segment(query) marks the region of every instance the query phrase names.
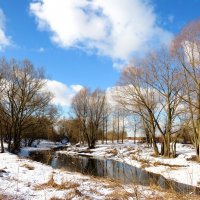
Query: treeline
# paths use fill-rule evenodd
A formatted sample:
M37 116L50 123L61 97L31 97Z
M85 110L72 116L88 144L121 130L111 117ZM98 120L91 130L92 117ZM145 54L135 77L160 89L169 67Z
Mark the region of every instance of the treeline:
M94 148L97 140L101 140L103 143L108 141L106 140L112 140L112 141L116 140L123 143L123 139L126 138L126 134L124 121L124 116L119 109L114 109L113 105L110 105L107 99L106 92L98 89L92 92L88 88L84 88L78 92L72 100L71 108L72 110L73 119L65 121L65 129L68 133L69 138L77 142L79 141L83 143L86 142L89 148Z
M44 71L41 69L36 69L30 61L26 60L19 62L15 60L7 60L3 57L0 61L0 127L1 147L1 151L4 152L4 142L8 143L8 151L13 152L17 152L22 145L31 145L34 140L40 138L40 139L45 138L45 139L55 137L54 124L58 114L58 110L51 102L53 95L45 89L46 81Z

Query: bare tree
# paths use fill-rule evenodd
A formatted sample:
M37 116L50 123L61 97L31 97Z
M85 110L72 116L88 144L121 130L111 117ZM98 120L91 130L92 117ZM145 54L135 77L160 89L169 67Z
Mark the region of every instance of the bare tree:
M174 40L172 48L172 51L179 61L182 67L184 76L184 82L181 83L185 85L185 91L182 97L185 103L185 107L187 108L186 112L189 114L188 118L193 131L193 140L195 147L198 160L200 160L200 66L200 19L199 19L187 25Z
M14 152L19 150L21 143L23 127L30 117L36 116L38 112L42 112L51 102L52 96L49 92L44 91L44 87L46 82L45 77L43 71L39 69L35 69L33 65L27 60L25 60L22 62L18 62L14 60L10 60L12 61L7 61L5 65L7 66L6 73L4 78L6 82L6 87L3 93L1 104L1 112L4 113L5 118L3 120L4 125L7 127L8 150Z
M60 120L57 124L59 137L63 138L67 137L69 139L70 143L76 143L80 141L82 141L82 139L80 133L80 125L81 127L79 120L77 119L70 118L72 119L64 119Z
M0 61L0 103L2 100L3 92L5 89L5 82L4 77L6 72L7 64L5 58L2 58ZM4 144L3 140L5 136L4 131L5 133L5 129L4 129L5 127L3 125L3 119L5 119L5 116L3 112L1 112L2 110L0 107L0 133L1 153L4 153Z
M150 85L143 81L147 75L146 71L142 68L128 67L123 72L120 79L119 86L116 87L117 92L116 97L117 102L126 110L137 115L144 118L145 117L144 112L147 113L149 117L144 119L148 121L151 126L151 134L153 142L154 151L157 156L159 154L155 139L155 133L154 118L158 118L155 115L155 111L157 107L158 102L156 102L155 93L150 87Z
M147 80L148 84L155 90L159 97L160 113L161 113L160 118L161 119L155 118L154 119L156 126L161 134L163 139L163 150L162 154L170 158L171 154L175 155L176 153L170 151L176 149L170 147L171 139L172 134L177 132L180 127L180 122L179 118L183 111L180 109L182 101L181 97L183 86L182 81L181 70L175 58L173 58L167 51L163 50L155 54L151 54L147 59L147 63L146 61L144 65L150 69L149 76Z
M176 63L168 53L164 51L159 51L161 52L151 54L143 61L141 63L138 68L134 67L130 67L125 70L122 75L119 84L117 97L117 101L128 110L140 116L147 132L150 133L150 138L152 141L153 146L155 155L159 155L158 149L156 143L156 130L158 130L162 136L163 140L163 151L160 153L168 157L172 156L171 155L171 146L170 148L171 136L172 134L177 131L178 125L178 119L180 114L179 107L181 100L180 95L182 86L178 67Z
M106 139L106 145L107 143L108 135L107 137L108 129L108 123L109 117L111 113L111 109L110 106L106 100L104 106L103 111L102 126L102 136L101 134L102 144L103 144Z
M75 114L76 118L80 121L81 127L81 131L84 137L84 138L87 142L89 148L94 148L97 138L98 132L99 134L99 129L103 121L103 113L106 100L105 93L101 91L98 89L93 92L90 92L89 89L84 88L73 98L72 103L72 109Z

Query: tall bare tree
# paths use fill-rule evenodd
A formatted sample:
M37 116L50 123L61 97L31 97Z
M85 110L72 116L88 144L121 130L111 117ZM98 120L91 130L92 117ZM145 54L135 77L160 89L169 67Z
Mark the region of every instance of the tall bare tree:
M193 131L193 140L195 147L198 160L200 160L200 19L192 22L185 27L175 39L172 46L172 50L174 54L178 59L183 69L184 76L184 80L183 84L185 85L185 91L183 97L182 97L185 103L185 107L187 107L187 113L189 114L188 118Z
M73 98L72 103L72 109L75 114L76 118L80 121L81 127L81 131L84 137L84 138L87 142L89 148L94 148L97 138L98 132L99 134L99 129L103 121L103 113L106 100L105 93L97 89L93 92L90 92L88 88L84 88Z
M155 155L159 155L158 149L156 143L156 128L162 136L163 140L163 151L160 153L170 158L171 154L171 146L170 148L171 136L172 134L177 131L178 125L178 120L180 113L179 108L181 101L180 95L182 86L178 67L175 61L168 53L164 51L159 51L161 52L151 54L143 61L141 63L138 68L134 67L130 67L125 70L122 75L120 81L120 87L118 87L118 102L127 109L131 111L140 116L145 126L145 130L149 132L151 137L152 142L154 149Z
M172 134L177 132L180 127L180 122L179 118L182 113L181 106L182 101L181 96L183 87L181 70L178 63L176 59L171 56L167 51L161 50L155 54L151 54L150 57L147 57L147 61L144 65L150 69L149 76L147 80L148 84L155 90L159 97L160 113L160 119L154 119L157 127L163 138L163 152L160 152L169 158L171 154L175 155L175 153L170 151L175 149L173 147L172 150L170 146Z
M155 115L158 102L156 100L156 96L155 92L151 89L150 85L143 81L147 75L146 71L144 69L140 68L133 67L129 67L124 70L122 74L119 82L119 86L116 87L117 92L116 97L117 102L126 110L137 115L138 115L143 118L146 117L146 113L148 114L148 118L145 118L146 122L147 120L151 126L150 131L151 129L151 135L153 142L154 151L157 156L159 154L155 139L155 127L154 118L158 118Z
M6 82L6 87L3 93L0 108L5 117L3 122L6 127L8 143L8 150L14 152L19 150L21 143L23 128L30 117L36 116L38 112L43 112L47 108L50 103L52 99L52 95L48 92L44 91L44 87L46 82L45 77L43 71L39 69L35 69L33 65L27 60L20 62L15 61L17 60L10 60L12 61L7 61L5 65L7 66L6 73L4 78Z

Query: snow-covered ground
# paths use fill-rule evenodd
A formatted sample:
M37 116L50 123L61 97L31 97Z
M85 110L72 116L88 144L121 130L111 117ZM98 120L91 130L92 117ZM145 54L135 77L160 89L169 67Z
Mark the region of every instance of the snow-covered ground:
M77 173L73 173L65 171L52 169L51 167L31 160L25 159L9 153L0 154L0 200L3 194L3 200L7 195L8 199L31 200L48 200L75 199L73 200L80 199L84 200L87 199L95 200L106 199L136 199L133 197L137 194L140 199L150 199L154 197L162 194L162 192L157 192L152 189L143 186L123 185L108 179L98 178L87 176Z
M177 152L178 156L176 158L172 158L168 159L163 157L153 157L153 149L146 146L146 144L134 144L133 141L128 140L121 144L113 143L104 144L98 143L95 149L89 150L88 151L87 146L81 147L72 146L67 149L67 151L61 151L64 153L73 155L75 154L92 156L97 157L102 157L116 160L127 163L131 165L145 169L146 171L153 172L157 174L162 174L165 178L174 180L178 182L186 184L200 187L200 163L191 160L191 158L195 156L195 150L192 145L186 144L188 145L182 144L177 144Z
M137 199L181 199L180 195L172 194L168 192L160 191L156 188L134 185L124 185L112 180L98 177L98 178L83 175L79 173L70 172L52 168L52 167L24 158L5 152L7 153L0 154L0 199L4 199L35 200L44 200L85 199ZM59 151L66 154L74 155L76 154L107 158L129 163L131 165L143 168L148 171L159 173L168 178L184 183L198 186L200 179L200 164L196 162L187 160L195 155L195 149L190 145L177 144L177 149L178 157L174 159L168 159L160 157L152 157L153 151L144 144L133 144L133 141L125 141L124 144L118 144L114 143L104 144L98 143L95 149L89 150L88 151L87 146L69 146L66 151ZM44 150L61 145L42 141L40 144L30 148L23 148L21 154L22 155L27 155L29 151ZM199 199L199 197L184 195L182 199Z

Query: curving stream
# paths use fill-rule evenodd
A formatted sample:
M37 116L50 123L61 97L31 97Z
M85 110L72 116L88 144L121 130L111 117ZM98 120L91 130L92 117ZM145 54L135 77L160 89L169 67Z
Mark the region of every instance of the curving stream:
M144 185L156 184L165 189L169 189L170 188L178 192L184 193L188 193L192 192L200 194L200 188L176 182L172 180L168 180L161 175L156 174L148 172L140 168L135 167L125 163L123 163L109 159L99 159L91 157L83 156L72 156L52 151L46 152L35 152L30 153L30 157L34 160L51 166L54 168L62 169L68 171L74 172L78 172L89 175L104 177L108 177L117 180L121 181L123 183L130 183Z

